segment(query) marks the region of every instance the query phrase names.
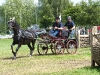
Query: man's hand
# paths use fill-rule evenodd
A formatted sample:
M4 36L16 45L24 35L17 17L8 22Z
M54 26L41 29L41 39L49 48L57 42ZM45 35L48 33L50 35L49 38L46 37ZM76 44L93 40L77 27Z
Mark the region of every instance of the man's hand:
M58 29L58 27L53 28L56 29Z
M63 30L68 30L68 28L67 27L63 27Z
M52 29L52 27L49 27L49 29Z

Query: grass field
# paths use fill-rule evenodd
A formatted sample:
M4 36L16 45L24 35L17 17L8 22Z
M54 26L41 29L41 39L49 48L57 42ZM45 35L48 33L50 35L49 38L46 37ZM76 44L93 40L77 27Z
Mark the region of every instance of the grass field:
M82 48L78 49L77 53L73 55L69 54L67 54L67 51L65 54L61 55L54 55L50 54L52 52L50 51L49 50L49 54L46 55L38 55L36 47L34 53L32 57L29 57L29 49L26 45L21 47L18 52L17 57L17 59L16 60L12 60L13 55L12 54L10 47L11 43L12 43L12 39L0 39L0 75L100 75L100 67L91 67L91 53L90 48ZM16 47L17 46L13 47L16 48Z

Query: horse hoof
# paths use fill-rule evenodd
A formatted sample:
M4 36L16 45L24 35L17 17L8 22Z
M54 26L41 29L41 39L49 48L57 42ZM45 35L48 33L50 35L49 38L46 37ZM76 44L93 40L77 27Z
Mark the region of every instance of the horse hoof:
M15 57L11 60L16 60L16 57Z
M29 55L29 57L32 57L32 55Z

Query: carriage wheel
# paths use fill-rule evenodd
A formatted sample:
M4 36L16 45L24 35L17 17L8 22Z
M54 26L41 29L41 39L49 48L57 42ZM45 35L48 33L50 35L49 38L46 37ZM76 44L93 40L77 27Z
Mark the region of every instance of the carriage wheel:
M55 48L54 46L55 50L55 53L60 54L60 53L63 54L65 50L65 47L62 41L57 41L55 44Z
M55 51L54 46L56 45L52 44L51 43L50 48L53 54L55 54Z
M77 43L73 40L69 40L67 43L67 47L66 45L67 48L67 52L70 54L75 54L77 50Z
M37 46L38 53L41 55L46 54L47 54L48 50L48 45L45 43L39 43Z

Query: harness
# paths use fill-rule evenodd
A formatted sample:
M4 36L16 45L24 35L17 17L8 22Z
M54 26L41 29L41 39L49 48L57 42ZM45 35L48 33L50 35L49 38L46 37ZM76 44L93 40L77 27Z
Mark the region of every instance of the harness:
M32 40L37 38L37 36L32 30L32 32L28 30L19 30L18 36L18 40L21 38L27 39L31 39Z

